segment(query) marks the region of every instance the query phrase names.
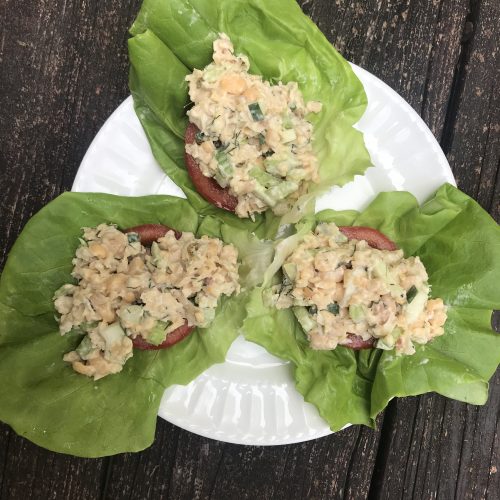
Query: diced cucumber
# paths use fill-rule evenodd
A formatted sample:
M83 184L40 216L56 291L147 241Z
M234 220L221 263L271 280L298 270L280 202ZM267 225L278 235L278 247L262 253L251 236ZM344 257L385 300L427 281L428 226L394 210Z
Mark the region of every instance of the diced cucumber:
M287 143L295 141L297 137L294 129L286 129L282 131L281 136L284 143Z
M286 113L282 115L282 123L284 128L287 129L291 129L293 128L293 124L292 117L287 113Z
M411 303L408 304L404 307L407 321L410 325L415 322L423 311L427 300L427 293L422 291L418 291Z
M215 156L218 166L219 171L223 178L228 179L232 176L233 172L233 168L231 164L230 159L228 155L225 151L218 151Z
M129 233L127 233L127 237L129 245L131 243L140 242L140 238L138 234L139 233L131 232Z
M114 344L121 343L122 339L126 336L125 333L118 322L117 322L110 325L100 332L101 337L105 340L106 344L106 349L110 349Z
M376 346L377 348L385 350L392 350L394 347L394 340L391 335L386 336L386 337L378 339Z
M358 323L364 320L365 316L365 313L362 305L358 304L353 304L349 306L349 314L354 323Z
M147 342L154 345L159 345L164 342L167 336L166 330L171 323L169 322L158 321L155 325L147 334Z
M271 187L277 185L281 182L278 178L268 173L256 166L249 171L249 175L253 178L260 184L265 187Z
M262 200L265 204L271 207L275 206L277 202L274 198L272 198L265 187L258 183L257 183L255 188L253 192L255 196Z
M306 308L301 306L293 307L293 311L297 319L304 330L304 331L308 332L313 329L316 325L315 321L311 317L308 312Z
M292 282L295 280L297 272L297 268L296 264L292 263L287 263L283 265L283 269L285 273Z
M298 190L298 184L293 181L282 181L278 185L274 186L269 189L271 195L276 201L281 200L285 198L290 194Z
M385 280L387 277L388 272L387 265L382 261L377 261L374 266L373 265L372 272L374 277L380 278Z
M389 284L388 287L390 291L391 296L394 298L404 298L405 295L405 291L401 286L393 284Z
M144 310L143 306L137 305L130 305L120 310L119 315L120 319L125 323L129 324L136 325L140 323L142 319L144 314Z
M249 110L253 120L256 121L260 121L264 120L264 115L262 111L258 102L255 102L248 105Z
M206 308L208 309L203 309L204 319L203 318L203 323L198 326L202 327L206 327L212 323L212 322L215 318L215 309L211 308Z
M82 360L87 360L89 356L95 349L92 343L90 338L87 334L76 349L76 351Z

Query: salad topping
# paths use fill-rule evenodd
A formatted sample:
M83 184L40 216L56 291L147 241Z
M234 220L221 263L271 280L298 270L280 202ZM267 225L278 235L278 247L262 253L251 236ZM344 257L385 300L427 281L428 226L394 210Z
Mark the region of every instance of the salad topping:
M171 339L181 340L189 331L186 327L206 327L213 321L219 297L239 292L237 250L231 245L224 245L219 239L203 236L198 239L191 233L175 234L172 230L151 244L150 250L144 247L137 232L122 233L115 226L102 224L94 228L84 228L80 246L76 251L72 275L79 283L63 285L54 295L54 305L60 316L59 325L62 336L72 330L85 335L77 349L65 355L64 360L71 363L75 371L97 379L121 371L124 364L133 354L133 346L144 348L145 343L154 346L168 346L174 343Z
M321 112L321 103L315 101L305 102L296 82L272 85L260 76L248 74L249 62L245 55L235 55L232 43L224 33L214 43L213 62L203 70L196 70L185 78L189 83L189 94L194 105L187 113L191 123L197 127L195 141L186 144L187 162L194 160L204 176L214 178L221 187L226 189L237 199L236 214L241 217L248 217L271 208L278 215L286 213L295 200L306 191L310 182L318 182L318 162L312 148L313 125L305 119L307 114Z
M366 240L349 239L334 223L318 224L314 233L309 233L284 262L283 269L284 278L282 284L272 287L271 300L279 309L293 307L298 320L307 334L312 348L329 350L341 345L349 345L354 334L365 341L375 339L374 346L381 349L395 349L396 354L411 354L415 352L414 343L423 344L444 333L443 326L446 320L446 308L441 299L429 299L430 288L426 271L419 257L404 258L402 250L383 250L370 247Z

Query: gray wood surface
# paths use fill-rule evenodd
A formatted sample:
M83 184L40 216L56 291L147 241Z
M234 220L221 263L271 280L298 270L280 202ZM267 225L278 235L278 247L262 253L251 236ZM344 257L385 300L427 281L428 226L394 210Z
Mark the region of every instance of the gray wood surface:
M496 498L500 497L500 441L499 437L500 373L492 380L489 404L479 408L431 395L392 401L375 431L356 426L325 438L297 445L266 448L236 446L199 437L159 420L154 445L145 452L91 460L50 453L17 436L9 427L0 423L0 498L259 498ZM93 137L115 107L127 96L127 29L136 14L140 1L98 0L0 0L0 181L4 195L0 199L0 266L28 218L61 192L70 188L79 164ZM378 76L400 93L422 116L444 148L460 188L475 198L498 220L500 216L499 190L500 126L499 82L500 72L500 8L498 0L366 0L302 0L301 5L344 56Z

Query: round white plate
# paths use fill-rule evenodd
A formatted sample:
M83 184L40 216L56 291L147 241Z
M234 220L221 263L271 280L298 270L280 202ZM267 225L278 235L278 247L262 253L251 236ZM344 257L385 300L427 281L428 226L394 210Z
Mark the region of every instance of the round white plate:
M238 444L259 445L287 444L316 438L332 433L315 408L305 401L295 389L290 364L268 354L263 348L244 340L241 336L232 345L224 363L213 366L186 386L174 386L165 391L159 411L161 417L185 429L207 437ZM455 183L449 164L433 135L415 111L392 89L367 71L353 65L353 69L364 85L369 104L366 112L356 127L363 132L374 166L368 169L364 176L356 176L355 180L341 188L335 188L317 200L317 209L362 209L381 191L403 190L411 191L421 203L445 182ZM128 97L117 109L106 122L90 146L83 160L73 185L73 191L86 192L102 192L132 196L155 194L168 194L184 197L183 193L164 173L153 158L148 142L134 111L132 98Z

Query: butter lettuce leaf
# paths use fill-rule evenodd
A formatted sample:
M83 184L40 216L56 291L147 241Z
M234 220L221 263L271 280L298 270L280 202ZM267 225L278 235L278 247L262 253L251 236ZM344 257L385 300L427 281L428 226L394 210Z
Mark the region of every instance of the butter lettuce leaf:
M234 42L236 52L248 55L251 64L249 72L257 74L274 83L296 81L307 100L319 100L324 105L320 114L309 116L315 127L313 147L319 158L320 170L320 182L308 196L303 197L293 214L295 219L311 208L316 195L334 185L342 185L353 179L356 174L362 174L371 163L361 133L352 127L366 110L367 99L363 87L347 61L335 50L316 26L301 10L295 0L216 0L208 2L201 0L145 0L131 30L132 37L129 41L129 54L131 63L130 84L136 111L151 145L153 153L162 168L183 190L188 198L200 213L221 213L198 195L187 174L182 156L184 131L187 125L185 109L189 102L185 77L195 68L202 69L212 61L212 43L222 31ZM270 214L257 217L256 224L274 217ZM272 237L271 232L265 233L266 225L258 230L260 235ZM224 217L235 217L225 212Z
M263 287L253 290L244 327L245 338L261 345L273 354L290 361L294 368L296 386L305 399L315 405L333 430L339 430L347 423L373 425L377 414L383 410L392 398L436 392L444 396L474 404L484 404L488 396L488 382L500 362L500 335L491 330L491 309L500 309L498 286L500 279L500 228L474 200L447 183L437 191L434 196L420 207L413 195L403 192L381 193L362 213L325 210L303 221L298 227L297 235L319 222L334 222L340 225L369 226L380 230L397 243L407 256L418 255L427 269L433 297L441 297L448 306L448 316L444 335L425 345L417 345L413 356L396 356L394 352L373 349L356 352L344 347L329 351L315 351L309 348L305 335L290 309L278 311L265 305L262 299L262 291L270 282L269 276ZM276 270L286 257L286 252L278 252L270 269ZM279 245L287 248L286 240Z
M136 198L99 194L65 193L46 206L29 221L11 251L0 280L0 378L6 382L0 386L0 419L12 426L17 433L50 450L86 457L94 457L144 449L153 442L158 407L165 388L173 384L187 384L214 363L223 362L227 351L236 336L246 314L245 305L249 287L259 283L272 255L272 247L237 227L231 228L217 217L201 218L187 200L166 196L151 196ZM231 233L231 242L239 248L242 258L241 284L244 290L240 295L222 300L213 323L209 328L196 330L181 342L166 350L158 351L135 351L121 373L96 381L75 373L62 359L63 354L74 349L82 338L75 334L60 335L52 301L53 294L61 285L71 282L72 261L83 226L95 226L103 222L116 224L122 229L146 223L161 223L180 230L222 238ZM251 276L244 270L250 268L249 258L260 263Z

